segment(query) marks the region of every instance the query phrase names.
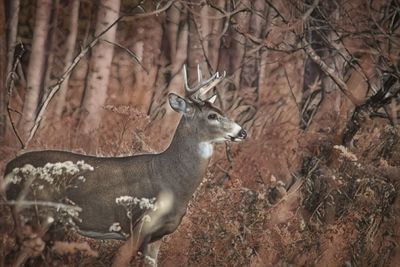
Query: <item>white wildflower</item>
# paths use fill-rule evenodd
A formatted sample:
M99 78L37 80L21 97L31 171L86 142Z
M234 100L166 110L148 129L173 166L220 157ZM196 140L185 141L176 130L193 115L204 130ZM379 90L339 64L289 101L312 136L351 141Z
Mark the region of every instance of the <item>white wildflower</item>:
M67 214L73 217L79 217L79 212L75 209L69 208L64 209L66 210Z
M54 181L52 169L52 165L51 163L47 163L43 168L41 167L36 168L36 172L39 176L39 178L49 183L50 184L52 184Z
M47 163L44 167L44 169L48 171L49 172L50 172L54 175L62 175L63 173L62 163Z
M65 168L66 173L70 175L74 175L80 171L77 165L76 165L71 161L67 161L63 163L62 163L64 168Z
M11 182L16 183L20 182L21 178L20 176L25 176L34 177L45 181L50 184L53 184L55 180L55 177L65 175L73 176L82 171L89 170L93 172L94 168L88 164L84 163L84 161L78 161L76 164L71 161L64 161L66 162L47 163L42 167L35 167L30 164L26 164L21 168L16 168L12 170L13 177L10 176ZM85 182L85 176L78 176L78 180Z
M109 227L109 231L112 232L117 232L121 231L121 227L119 222L115 222Z
M142 221L145 222L151 222L151 217L149 215L145 215L144 217L143 215Z
M125 206L132 204L133 202L133 197L129 196L121 196L115 199L116 204L121 205L127 205Z
M140 209L149 209L156 210L157 208L155 204L155 202L156 198L150 198L152 199L146 198L140 198L128 196L121 196L115 199L117 205L121 205L128 206L138 205Z
M29 164L24 165L21 169L20 167L20 172L24 175L32 175L36 174L36 169L33 165Z
M78 167L82 170L87 170L92 171L95 169L92 166L86 163L82 160L81 161L77 161L77 163Z
M5 180L5 184L14 183L12 184L17 184L21 182L22 178L15 173L14 174L14 170L13 172L7 175L6 174ZM16 169L18 169L17 167Z
M134 199L134 203L135 205L139 204L139 208L142 209L150 209L155 210L157 209L155 203L156 198L150 198L152 199L144 198L140 198L140 199L135 197Z

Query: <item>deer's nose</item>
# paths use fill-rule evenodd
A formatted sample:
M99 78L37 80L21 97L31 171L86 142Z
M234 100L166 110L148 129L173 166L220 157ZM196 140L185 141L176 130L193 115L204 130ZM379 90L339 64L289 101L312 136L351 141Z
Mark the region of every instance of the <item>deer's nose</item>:
M247 136L247 131L245 129L241 129L238 134L239 137L243 139L245 139Z

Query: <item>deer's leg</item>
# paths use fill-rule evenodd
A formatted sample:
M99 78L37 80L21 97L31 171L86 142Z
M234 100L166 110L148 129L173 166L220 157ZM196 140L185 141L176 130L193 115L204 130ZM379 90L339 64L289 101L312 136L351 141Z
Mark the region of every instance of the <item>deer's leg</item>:
M151 238L151 234L158 230L154 226L160 225L160 223L155 221L156 218L153 217L151 221L149 218L150 214L146 214L135 226L131 235L127 241L120 247L117 253L114 258L112 267L129 266L131 259L136 256L140 248L144 248L145 251L148 247L148 243Z
M138 251L141 247L148 248L148 243L151 239L152 235L164 227L166 220L165 216L171 211L173 202L173 196L171 192L167 191L162 191L159 195L155 205L156 208L147 210L142 217L139 222L135 225L130 237L125 243L118 251L115 257L113 264L114 267L124 266L128 266L131 259L136 255ZM157 246L153 245L155 249L155 247ZM149 248L153 249L153 247Z

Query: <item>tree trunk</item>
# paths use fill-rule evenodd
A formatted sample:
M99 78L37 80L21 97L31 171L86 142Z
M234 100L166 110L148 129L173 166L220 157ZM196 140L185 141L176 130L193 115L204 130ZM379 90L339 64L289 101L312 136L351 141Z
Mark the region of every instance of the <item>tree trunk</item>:
M246 127L250 129L250 133L252 133L252 127L247 123L252 123L252 120L256 114L256 108L253 104L257 102L259 93L259 84L261 52L251 40L247 39L245 42L245 53L243 59L240 77L240 90L237 94L241 97L238 97L235 105L236 109L235 111L237 115L236 120L241 123ZM251 1L252 12L247 32L251 35L262 40L266 24L265 11L265 1L261 0Z
M201 19L198 15L204 7L200 9L200 5L193 8L196 13L190 13L188 16L189 33L187 63L188 81L190 88L197 84L197 65L199 65L203 73L207 75L207 66L205 61L205 57L203 48L201 32Z
M213 71L216 71L218 67L219 59L219 50L221 46L221 40L223 28L223 25L224 19L220 18L222 19L213 20L209 19L213 22L212 23L209 35L208 36L208 51L207 56L210 64ZM225 7L225 1L217 1L216 6L217 4L217 7L224 11ZM211 16L217 16L219 13L213 8L211 9L210 9L208 14ZM218 71L222 72L225 70L220 70ZM226 23L224 26L227 25Z
M152 115L152 119L174 116L174 112L169 108L166 100L168 93L173 92L180 94L183 94L183 84L182 67L187 58L188 28L186 17L186 14L181 13L182 6L180 2L176 2L167 12L166 24L164 37L169 49L164 49L165 57L169 60L169 64L167 67L159 69L158 78L156 82L156 86L157 90L155 90L150 108L148 113ZM166 125L170 124L170 120L166 119L164 124Z
M83 110L87 111L87 115L84 119L83 124L83 130L86 134L97 128L101 121L102 113L102 109L107 97L107 90L114 49L113 45L111 45L105 42L100 42L92 49L92 62L85 94L83 102ZM120 0L101 0L97 17L96 29L95 34L96 36L106 29L111 24L119 17ZM113 43L115 42L117 26L114 26L103 35L103 39Z
M48 51L46 56L45 65L44 69L45 71L42 88L43 88L40 101L41 101L40 105L42 105L44 100L50 92L49 91L51 84L51 76L53 72L54 67L54 59L56 40L57 23L58 19L59 9L59 0L53 0L53 8L51 14L47 45L46 46L46 51Z
M10 5L8 15L9 13L9 17L6 25L7 25L7 36L8 40L7 45L7 67L6 71L7 75L12 69L16 40L18 28L18 21L20 5L20 1L18 0L12 0L14 1L10 1Z
M6 59L7 58L6 45L5 12L4 1L0 0L0 136L5 136L6 128L6 98L7 94L6 77L7 76L6 67L7 62Z
M138 23L138 30L133 50L141 62L141 65L135 64L130 68L134 70L135 83L132 89L133 93L132 97L136 102L135 107L140 111L144 113L148 111L150 105L158 70L157 64L163 65L163 59L160 59L161 47L163 32L160 22L154 17L148 18L146 23Z
M74 55L76 39L77 39L78 27L79 12L80 0L73 0L71 7L71 12L69 24L69 29L70 31L65 44L66 49L64 72L65 72L72 63ZM68 75L61 86L56 99L57 104L55 110L54 115L55 119L60 119L65 105L65 100L67 92L69 79L70 75Z
M243 62L245 51L244 43L246 42L246 38L236 30L230 27L224 35L222 39L221 46L219 53L219 63L218 70L226 70L227 74L233 78L226 82L224 89L219 92L221 97L225 102L223 108L224 112L230 110L237 101L237 95L240 84L240 79L241 65ZM249 11L237 13L232 19L236 23L236 27L241 31L246 32L248 31L251 14ZM250 6L250 1L243 1L244 6ZM227 2L227 10L231 9L231 3ZM240 8L243 6L239 6L235 8Z
M22 136L26 136L33 125L39 101L39 97L43 80L46 51L46 44L49 27L49 23L53 0L38 0L36 10L35 24L32 45L31 54L29 59L29 63L27 77L27 84L22 115L22 118L19 123L19 127L22 131Z
M254 88L258 86L259 66L259 56L260 50L258 50L251 52L254 47L253 42L247 39L246 42L246 52L243 64L241 75L241 87L250 87ZM264 15L265 2L261 0L256 1L252 2L252 13L248 30L249 34L258 38L262 38L263 29L265 25L265 21L260 14Z
M14 1L9 1L9 12L7 12L9 16L6 23L1 21L2 25L6 26L7 36L6 38L0 38L5 42L0 45L4 48L7 47L6 70L4 78L4 90L1 90L3 99L1 101L0 106L1 126L2 135L5 135L6 129L7 107L6 106L7 93L6 88L9 89L9 80L11 78L10 74L12 70L14 62L14 56L17 36L18 28L18 20L19 16L20 0L16 0ZM7 18L6 17L4 12L3 18ZM7 46L4 44L7 40ZM4 2L3 2L2 6L4 7Z

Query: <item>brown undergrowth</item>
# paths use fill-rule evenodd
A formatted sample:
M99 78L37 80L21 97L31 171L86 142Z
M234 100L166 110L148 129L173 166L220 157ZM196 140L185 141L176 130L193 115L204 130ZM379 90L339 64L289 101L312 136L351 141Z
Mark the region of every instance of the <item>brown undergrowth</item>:
M340 266L392 266L399 262L398 241L399 231L397 225L400 217L399 188L400 143L398 128L392 126L384 119L372 119L363 124L354 137L349 147L335 145L333 137L325 134L293 130L283 136L273 126L263 136L230 146L230 162L223 144L218 145L207 176L195 194L181 225L176 232L163 239L159 260L159 266ZM108 106L105 115L107 127L103 126L89 137L80 135L78 130L59 131L66 125L77 125L73 118L43 126L32 144L32 148L55 148L100 155L123 155L163 150L173 132L163 134L161 140L153 129L161 129L159 122L150 122L146 116L130 108ZM26 266L58 265L63 266L109 266L121 242L87 239L70 232L58 240L44 236L31 236L30 240L44 241L46 245L26 260ZM2 263L6 265L23 249L23 244L16 239L10 211L3 201L1 208L1 249ZM17 148L3 143L1 149L7 156L1 159L1 169L18 152Z

